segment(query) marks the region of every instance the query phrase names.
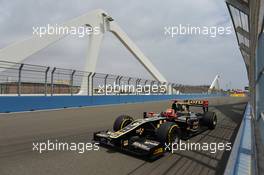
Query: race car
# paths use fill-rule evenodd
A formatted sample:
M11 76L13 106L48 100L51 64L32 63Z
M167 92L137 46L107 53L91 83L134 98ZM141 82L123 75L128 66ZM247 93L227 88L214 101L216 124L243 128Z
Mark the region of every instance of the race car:
M109 146L141 156L154 157L162 155L166 152L165 146L172 143L179 143L180 139L187 139L192 136L200 133L208 129L215 129L217 122L217 117L215 113L208 111L208 105L208 101L199 100L186 100L182 101L174 100L172 107L161 113L147 112L143 112L143 118L134 120L131 116L125 115L121 115L117 117L113 125L113 130L95 132L94 135L93 140L100 143L100 144ZM190 106L201 106L207 110L202 110L205 112L199 113L190 112Z

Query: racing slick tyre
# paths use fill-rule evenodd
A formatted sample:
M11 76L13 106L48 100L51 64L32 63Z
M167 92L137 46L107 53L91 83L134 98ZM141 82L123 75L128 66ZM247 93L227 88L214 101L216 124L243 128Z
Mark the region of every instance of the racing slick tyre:
M117 117L114 123L113 128L113 129L115 132L125 127L130 124L130 123L134 121L135 120L131 117L127 115L121 115Z
M158 128L156 133L157 135L158 140L164 145L165 143L169 144L170 143L179 143L181 136L181 130L178 126L178 125L173 122L168 122L164 123Z
M215 112L206 112L204 115L203 119L202 120L204 125L207 126L208 126L208 128L212 130L213 129L215 129L217 122L217 117Z

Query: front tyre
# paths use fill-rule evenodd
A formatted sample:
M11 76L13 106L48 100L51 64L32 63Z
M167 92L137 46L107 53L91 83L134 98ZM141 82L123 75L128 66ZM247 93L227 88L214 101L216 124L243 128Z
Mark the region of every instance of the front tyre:
M158 139L164 146L166 142L168 144L171 143L179 143L181 136L181 131L177 124L176 124L173 122L167 122L165 123L164 123L158 128L156 133Z
M115 132L122 129L128 125L135 120L130 116L126 115L121 115L117 117L113 125L113 129Z

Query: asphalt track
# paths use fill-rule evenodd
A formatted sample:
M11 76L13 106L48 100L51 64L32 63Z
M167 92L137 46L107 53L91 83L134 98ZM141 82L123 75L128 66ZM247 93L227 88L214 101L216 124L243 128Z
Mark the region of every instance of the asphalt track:
M79 175L84 174L104 174L108 175L113 174L154 174L219 174L223 173L230 151L219 151L216 153L211 153L207 151L177 151L176 154L168 154L153 162L148 161L116 151L102 147L97 151L87 151L82 154L72 151L58 151L39 153L32 150L32 142L43 141L50 139L68 142L90 142L94 131L103 130L111 128L115 117L121 114L128 114L137 118L141 117L143 111L149 111L160 112L168 107L169 102L157 102L153 103L132 104L109 106L91 107L76 109L68 109L53 111L7 114L0 114L0 175L37 175L57 174L70 175L75 174ZM210 108L217 113L218 119L218 124L215 130L210 131L206 131L199 135L189 139L190 142L210 143L213 142L233 142L240 124L245 106L244 102L238 102L235 104L221 105Z

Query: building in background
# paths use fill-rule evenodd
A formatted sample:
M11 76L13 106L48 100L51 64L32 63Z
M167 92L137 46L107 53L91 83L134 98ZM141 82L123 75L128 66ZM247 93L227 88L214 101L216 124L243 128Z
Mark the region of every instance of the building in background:
M256 151L255 155L257 159L257 167L256 169L257 173L262 174L264 171L264 38L263 29L264 7L264 0L225 0L232 20L236 35L238 44L246 67L248 76L249 82L250 104L252 108L251 112L253 116L251 124L252 132L255 134L251 137L256 141L253 142L256 147ZM254 174L254 170L252 170Z

